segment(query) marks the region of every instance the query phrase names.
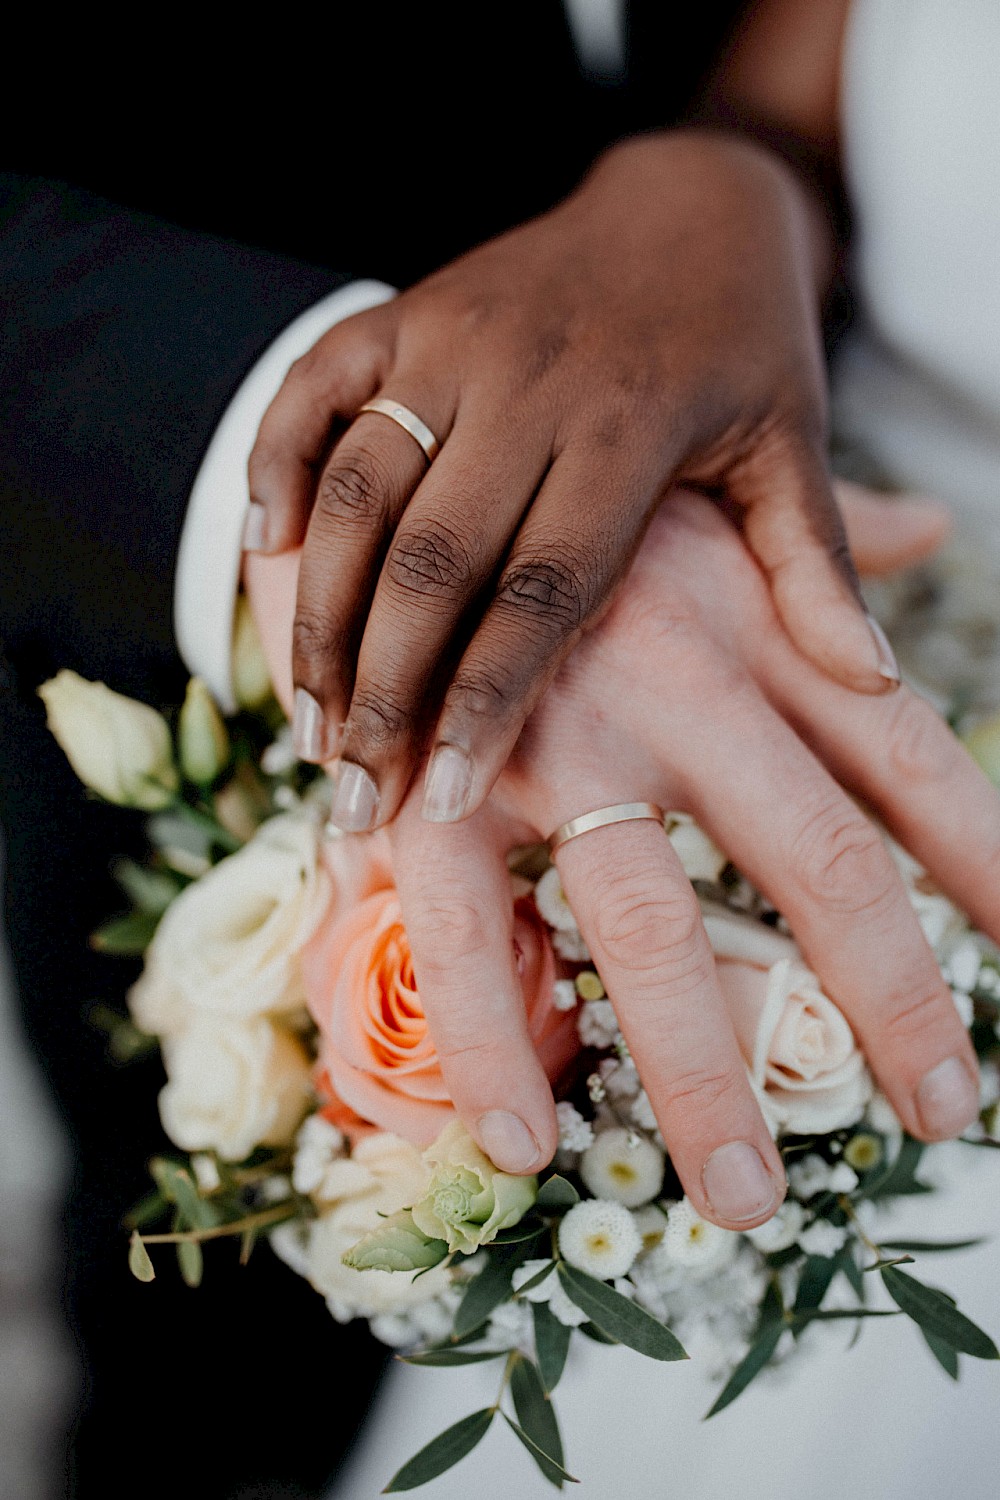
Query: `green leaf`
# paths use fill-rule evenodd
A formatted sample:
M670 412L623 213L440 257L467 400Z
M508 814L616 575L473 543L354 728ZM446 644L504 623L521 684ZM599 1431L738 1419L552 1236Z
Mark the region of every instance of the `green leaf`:
M182 883L173 875L164 870L155 870L126 859L117 863L113 870L114 879L132 901L134 906L147 913L158 916L164 912L182 888Z
M864 1185L856 1196L875 1200L896 1196L909 1196L933 1191L927 1185L918 1181L915 1174L925 1149L925 1144L907 1135L895 1160L880 1174Z
M959 1377L959 1355L952 1346L925 1329L921 1328L921 1333L934 1357L951 1379L957 1381Z
M200 1285L203 1274L203 1256L201 1246L195 1241L187 1240L178 1242L176 1248L178 1262L182 1277L187 1286L194 1288Z
M127 915L114 918L101 926L91 935L90 946L99 952L117 956L140 956L144 954L154 935L159 919L157 915L143 911L134 911Z
M466 1365L498 1359L509 1354L510 1350L471 1351L455 1349L430 1349L420 1353L396 1356L400 1361L409 1364L430 1367L450 1367Z
M493 1246L500 1246L519 1243L538 1236L542 1228L538 1220L523 1220L512 1228L499 1232L484 1248L488 1253Z
M809 1255L804 1263L792 1312L798 1313L815 1308L819 1308L839 1268L836 1257Z
M522 1356L514 1360L510 1375L510 1388L520 1426L540 1451L563 1471L564 1457L562 1443L554 1410L538 1370L532 1361Z
M809 1309L803 1312L790 1314L790 1324L793 1328L817 1321L863 1320L869 1318L899 1317L899 1312L882 1309L870 1309L863 1307L852 1308L823 1310L819 1309Z
M907 1252L926 1253L941 1253L961 1250L974 1247L986 1243L982 1237L968 1240L944 1241L911 1240L889 1241L882 1242L882 1248Z
M579 1201L579 1193L567 1179L557 1174L548 1178L540 1187L536 1201L535 1208L548 1214L565 1213Z
M578 1479L571 1475L560 1465L554 1462L529 1436L523 1429L506 1414L502 1412L505 1422L517 1436L533 1458L545 1477L557 1487L561 1489L564 1481L579 1483Z
M175 1205L188 1226L193 1229L205 1229L214 1227L222 1222L222 1215L216 1206L200 1196L192 1176L183 1167L165 1158L155 1158L150 1164L150 1170L163 1196Z
M166 1210L167 1202L158 1190L153 1190L136 1203L126 1216L123 1222L125 1227L130 1229L141 1228L160 1219Z
M517 1289L517 1295L521 1295L541 1284L555 1269L555 1261L549 1260L544 1266Z
M525 1241L499 1250L489 1256L486 1266L469 1284L456 1312L453 1330L454 1336L461 1338L482 1324L494 1310L511 1296L511 1279L515 1268L529 1258L534 1241Z
M608 1346L617 1346L620 1341L606 1334L592 1322L588 1322L580 1325L578 1331L592 1341Z
M884 1283L889 1294L899 1307L919 1324L922 1330L933 1334L956 1350L983 1359L1000 1359L1000 1352L989 1336L961 1313L944 1294L918 1281L912 1276L893 1267L887 1267L881 1272Z
M667 1361L684 1359L688 1357L678 1339L668 1328L639 1306L617 1292L609 1285L563 1262L559 1263L558 1272L564 1288L571 1299L602 1332L652 1358Z
M142 1240L137 1231L133 1231L130 1240L128 1262L131 1273L141 1282L152 1282L155 1278L155 1272L150 1257Z
M852 1242L848 1241L837 1255L838 1269L842 1271L858 1297L864 1302L867 1291L862 1272L855 1259Z
M386 1494L413 1489L442 1474L459 1462L482 1440L489 1428L495 1414L495 1408L489 1407L473 1413L454 1424L436 1437L399 1469L382 1492Z
M706 1415L706 1420L720 1412L737 1398L766 1366L774 1353L785 1326L782 1322L769 1321L763 1328L745 1356L735 1370Z
M897 1257L885 1258L880 1258L876 1261L862 1268L863 1274L883 1270L889 1267L905 1264L913 1264L914 1260L912 1256L905 1254Z
M532 1304L534 1328L535 1347L539 1371L545 1390L551 1394L555 1389L564 1369L572 1334L572 1328L562 1323L552 1312L548 1304L539 1302Z

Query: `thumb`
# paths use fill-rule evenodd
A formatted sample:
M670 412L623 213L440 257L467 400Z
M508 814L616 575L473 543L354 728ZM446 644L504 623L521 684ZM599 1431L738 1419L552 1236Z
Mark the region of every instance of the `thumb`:
M925 496L905 493L889 494L838 478L834 483L834 491L841 510L850 548L859 572L865 576L880 577L914 565L933 555L947 539L951 529L951 514L943 503Z

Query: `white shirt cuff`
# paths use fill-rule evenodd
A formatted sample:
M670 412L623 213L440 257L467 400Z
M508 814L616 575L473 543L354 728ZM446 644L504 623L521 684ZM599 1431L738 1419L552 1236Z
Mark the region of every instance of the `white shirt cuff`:
M301 314L272 343L244 379L217 426L193 484L180 541L174 591L174 628L180 655L191 674L202 677L225 713L237 709L232 678L233 619L242 562L242 540L249 498L246 468L261 420L294 361L309 350L329 327L344 319L392 299L395 289L375 280L363 280L341 287Z

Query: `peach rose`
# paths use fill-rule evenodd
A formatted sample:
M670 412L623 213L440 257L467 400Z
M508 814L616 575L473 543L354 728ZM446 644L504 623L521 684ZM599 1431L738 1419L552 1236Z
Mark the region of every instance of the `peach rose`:
M420 1000L397 892L391 888L378 890L329 924L322 923L302 957L308 1007L320 1033L318 1065L327 1074L334 1096L365 1119L424 1146L431 1143L454 1114ZM531 1037L549 1079L557 1079L578 1049L574 1014L556 1011L552 1001L556 967L547 934L532 902L525 900L515 904L515 942Z

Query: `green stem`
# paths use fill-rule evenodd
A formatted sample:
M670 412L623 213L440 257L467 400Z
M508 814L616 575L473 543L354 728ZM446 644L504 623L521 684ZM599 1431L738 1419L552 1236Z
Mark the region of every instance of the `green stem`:
M225 1224L206 1229L139 1235L142 1244L198 1242L240 1234L249 1229L257 1229L295 1217L298 1211L295 1206L285 1203Z
M176 796L173 802L173 810L193 823L211 836L213 841L230 853L236 852L243 847L243 842L223 827L210 811L193 805L180 796Z

